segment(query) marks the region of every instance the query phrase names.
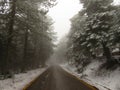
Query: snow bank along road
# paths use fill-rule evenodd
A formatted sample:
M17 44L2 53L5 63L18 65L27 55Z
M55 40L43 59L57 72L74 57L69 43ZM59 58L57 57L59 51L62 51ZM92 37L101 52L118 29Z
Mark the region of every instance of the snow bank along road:
M98 90L98 89L88 84L74 76L64 70L59 66L52 66L49 68L42 74L32 82L25 88L22 90Z

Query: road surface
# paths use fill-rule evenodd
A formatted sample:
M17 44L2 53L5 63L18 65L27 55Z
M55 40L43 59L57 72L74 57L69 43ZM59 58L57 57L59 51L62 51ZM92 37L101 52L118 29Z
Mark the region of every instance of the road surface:
M33 82L25 89L23 90L99 90L97 89L96 88L89 85L81 80L80 80L74 76L70 74L64 70L59 66L53 66L49 68L47 69L49 70L47 70L41 75Z

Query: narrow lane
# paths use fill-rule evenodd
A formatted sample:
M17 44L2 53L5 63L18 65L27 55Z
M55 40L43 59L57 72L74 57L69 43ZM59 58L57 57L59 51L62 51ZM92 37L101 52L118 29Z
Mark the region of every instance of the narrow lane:
M62 67L57 66L53 66L51 67L47 70L34 81L30 86L23 90L99 90L86 83L81 80L80 80L74 76L70 74L61 68Z

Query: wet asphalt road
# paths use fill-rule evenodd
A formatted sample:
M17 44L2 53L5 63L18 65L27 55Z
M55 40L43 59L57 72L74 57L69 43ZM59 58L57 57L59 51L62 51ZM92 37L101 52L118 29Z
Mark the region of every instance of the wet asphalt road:
M62 67L57 66L53 66L49 68L41 75L29 86L25 89L23 90L99 90L85 83L74 76L70 74L61 68Z

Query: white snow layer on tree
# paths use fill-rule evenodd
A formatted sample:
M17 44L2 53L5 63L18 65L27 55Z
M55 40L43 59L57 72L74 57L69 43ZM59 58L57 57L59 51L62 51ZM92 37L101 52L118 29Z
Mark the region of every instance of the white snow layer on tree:
M12 79L0 80L0 90L22 90L25 86L29 84L29 82L31 82L33 80L42 73L46 70L46 68L42 68L40 69L32 70L27 72L27 73L16 74Z

